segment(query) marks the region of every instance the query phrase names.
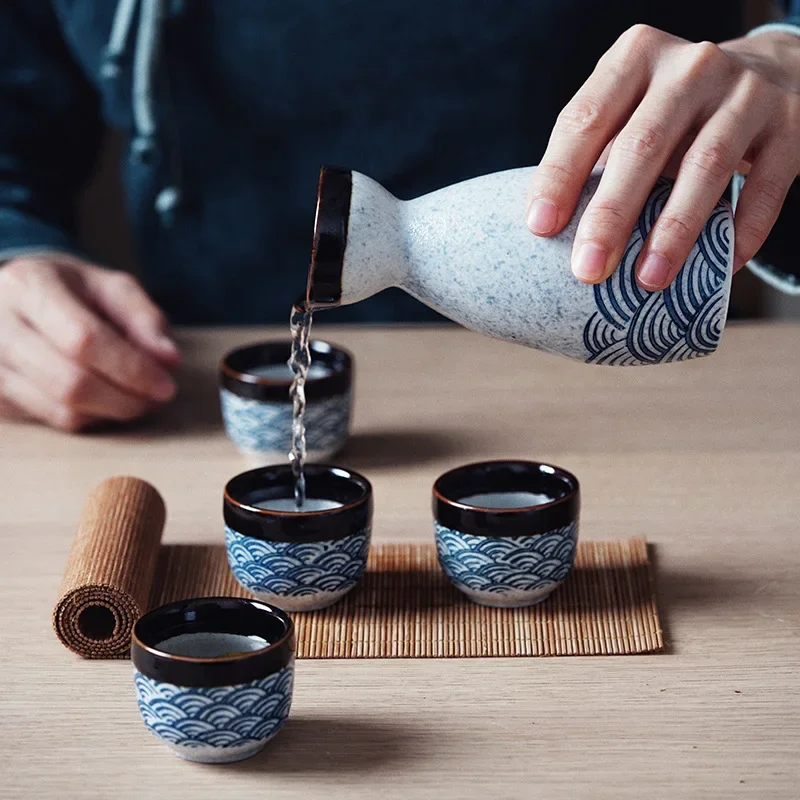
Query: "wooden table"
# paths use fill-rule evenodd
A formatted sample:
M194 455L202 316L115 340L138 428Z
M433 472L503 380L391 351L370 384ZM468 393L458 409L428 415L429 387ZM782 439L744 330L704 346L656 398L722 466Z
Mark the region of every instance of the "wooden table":
M730 327L721 352L708 360L654 369L591 368L451 329L416 330L344 329L323 332L354 351L359 368L355 436L341 462L364 471L375 483L377 539L430 540L430 483L445 468L489 455L549 459L576 472L583 484L583 538L645 536L656 545L659 601L670 649L653 656L531 659L300 661L291 722L261 757L234 766L210 767L181 762L146 732L135 709L129 662L82 662L60 646L50 627L50 614L84 494L109 474L136 474L158 486L169 506L166 541L221 541L221 485L243 466L219 428L214 368L222 352L265 331L185 332L187 366L181 399L157 422L134 431L80 437L24 426L0 425L0 598L2 618L0 657L0 796L27 798L327 798L670 798L709 797L798 798L800 791L800 327Z

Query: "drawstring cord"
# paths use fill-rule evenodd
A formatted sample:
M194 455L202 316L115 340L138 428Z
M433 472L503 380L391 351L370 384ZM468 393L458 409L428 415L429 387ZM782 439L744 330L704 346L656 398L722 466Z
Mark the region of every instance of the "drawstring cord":
M119 76L121 65L130 37L137 5L139 9L139 23L134 49L132 73L132 108L134 127L131 149L133 157L142 163L147 163L152 156L158 144L158 126L154 106L154 91L158 70L158 61L161 48L164 7L164 0L119 0L106 50L106 58L100 73L106 78L113 79ZM171 225L181 200L181 194L177 179L164 187L157 194L154 205L164 227ZM170 165L173 172L177 169L177 158L172 158Z
M119 0L115 14L103 64L101 70L102 77L109 79L115 79L119 74L122 61L129 37L138 0Z

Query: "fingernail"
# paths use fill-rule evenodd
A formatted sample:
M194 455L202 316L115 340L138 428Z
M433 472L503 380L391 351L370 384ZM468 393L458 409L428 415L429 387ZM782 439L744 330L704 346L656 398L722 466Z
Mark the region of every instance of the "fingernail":
M541 235L546 235L550 233L555 229L558 219L558 210L555 204L548 200L542 199L536 199L531 204L528 210L527 217L527 226L533 233Z
M164 352L172 356L178 356L180 352L178 347L174 340L165 335L161 335L156 340L157 346Z
M580 280L586 282L596 282L600 280L604 274L608 258L608 253L606 249L592 242L589 242L582 245L573 261L572 270L575 276Z
M639 283L645 288L651 291L656 291L662 289L667 282L670 270L670 263L666 257L658 253L649 253L640 266L637 272L637 278Z
M175 395L177 388L173 379L165 374L157 378L152 385L151 392L151 396L156 400L160 402L165 402L171 400Z

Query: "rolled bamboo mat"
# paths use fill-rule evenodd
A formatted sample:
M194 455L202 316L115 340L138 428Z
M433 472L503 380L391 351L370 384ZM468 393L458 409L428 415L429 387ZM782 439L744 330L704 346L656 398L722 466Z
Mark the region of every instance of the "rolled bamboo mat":
M134 477L115 477L103 481L87 497L67 564L53 617L54 630L66 647L87 658L105 658L124 657L128 653L133 625L141 614L146 611L155 573L166 512L163 500L154 487Z
M541 605L523 609L490 609L471 603L452 587L439 568L433 544L388 543L372 545L367 571L359 586L336 605L323 611L294 614L299 659L491 657L630 654L663 650L663 637L656 604L647 544L643 537L617 541L580 541L575 566L566 582ZM221 595L247 596L228 568L224 545L168 545L162 547L150 606L191 597Z

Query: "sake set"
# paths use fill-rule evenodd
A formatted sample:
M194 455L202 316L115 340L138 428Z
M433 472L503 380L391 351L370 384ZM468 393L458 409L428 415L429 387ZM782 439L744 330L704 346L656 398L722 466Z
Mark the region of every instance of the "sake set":
M619 267L606 282L592 287L576 281L568 267L578 217L598 186L598 173L586 184L575 218L559 236L538 239L527 231L522 216L533 167L479 177L403 203L364 174L324 167L319 180L313 247L305 299L292 310L292 341L267 341L232 351L220 365L220 400L226 432L237 449L258 466L233 477L223 491L224 534L229 568L251 599L203 598L160 606L139 618L132 635L132 656L139 709L147 727L186 760L222 763L250 757L281 729L290 711L294 674L294 625L287 612L304 613L334 605L354 589L366 570L372 532L373 492L369 479L345 467L305 462L332 461L346 444L352 416L354 357L339 346L309 339L312 312L365 299L386 287L398 286L457 323L490 336L594 364L621 365L661 364L709 355L717 348L723 331L730 287L733 248L731 209L721 200L674 283L662 292L645 292L634 280L634 266L649 231L669 195L670 183L659 181L642 212ZM580 489L577 477L555 464L502 459L459 466L438 477L432 488L433 534L441 571L472 603L515 609L541 603L566 580L574 564L580 515Z

